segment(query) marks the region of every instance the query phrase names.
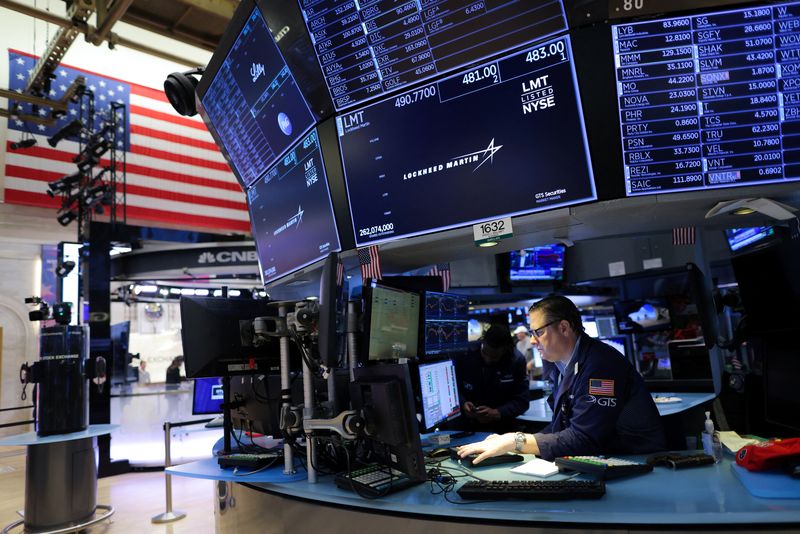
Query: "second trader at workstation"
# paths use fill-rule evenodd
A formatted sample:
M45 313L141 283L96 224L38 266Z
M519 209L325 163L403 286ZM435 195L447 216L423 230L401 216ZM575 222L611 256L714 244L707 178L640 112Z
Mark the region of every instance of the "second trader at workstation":
M468 430L479 431L506 432L514 429L516 417L525 412L529 406L529 384L525 370L526 360L514 347L513 339L508 328L501 325L491 325L481 337L480 350L474 350L455 360L456 373L462 405L463 426Z
M530 325L538 349L543 359L552 363L549 378L558 384L548 402L553 410L553 418L549 425L535 435L518 432L490 436L483 441L461 447L458 452L462 457L474 453L480 454L473 463L478 463L487 457L513 451L534 454L550 461L559 456L575 455L622 454L644 454L666 450L666 442L658 411L641 377L633 366L614 349L584 334L579 311L570 300L562 296L551 296L536 302L529 310Z

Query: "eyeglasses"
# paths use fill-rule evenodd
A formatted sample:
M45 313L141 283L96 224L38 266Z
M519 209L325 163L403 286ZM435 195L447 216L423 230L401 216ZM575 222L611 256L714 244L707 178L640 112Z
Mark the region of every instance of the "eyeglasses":
M531 330L534 337L538 339L539 338L544 334L546 328L552 325L561 321L561 319L556 319L536 329Z

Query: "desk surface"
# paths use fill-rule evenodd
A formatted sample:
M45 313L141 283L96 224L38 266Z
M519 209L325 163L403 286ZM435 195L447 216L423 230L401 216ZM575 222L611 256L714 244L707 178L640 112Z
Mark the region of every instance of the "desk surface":
M663 404L656 403L657 408L661 416L667 416L682 412L706 402L712 401L715 397L715 393L652 393L653 398L662 397L678 397L682 400L679 402ZM552 411L544 398L530 401L529 409L525 413L517 418L524 421L549 423L552 419Z
M462 504L449 503L441 494L433 495L427 483L374 500L365 500L350 492L337 488L331 476L320 477L318 484L310 484L305 480L288 483L260 483L248 477L235 478L264 491L328 505L352 507L367 512L407 514L445 520L471 518L480 520L524 523L539 522L583 523L601 525L737 525L800 524L800 499L765 499L752 496L732 473L730 458L719 464L680 471L659 467L651 473L607 482L607 494L599 500L542 501L503 501ZM497 480L526 478L509 472L509 465L475 469L474 473L482 478ZM197 462L168 470L174 475L208 478L207 465ZM462 502L454 491L448 497L455 502ZM456 466L449 459L441 467ZM280 475L280 468L275 468L272 476ZM551 480L564 477L556 474Z
M90 425L85 431L39 437L36 432L31 432L7 437L0 439L0 446L40 445L96 437L101 435L108 434L117 429L119 425L111 424L98 424Z

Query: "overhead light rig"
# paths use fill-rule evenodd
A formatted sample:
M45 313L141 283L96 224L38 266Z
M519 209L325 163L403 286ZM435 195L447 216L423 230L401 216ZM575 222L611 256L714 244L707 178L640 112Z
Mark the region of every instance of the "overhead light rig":
M68 123L46 141L54 148L65 139L78 141L78 154L72 159L77 168L75 173L64 176L48 184L48 194L52 197L61 196L61 205L56 220L64 227L77 220L79 240L87 240L89 224L94 217L106 214L107 207L111 225L126 222L125 133L127 129L127 115L124 104L111 103L108 111L98 116L95 111L94 93L84 87L79 93L79 117ZM96 167L106 164L98 172Z

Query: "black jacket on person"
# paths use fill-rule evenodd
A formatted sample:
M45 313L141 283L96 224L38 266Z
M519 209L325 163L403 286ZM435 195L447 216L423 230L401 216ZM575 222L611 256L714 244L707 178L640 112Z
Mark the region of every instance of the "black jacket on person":
M166 384L179 384L181 381L180 367L168 367L166 371Z
M473 350L455 359L455 368L461 405L470 400L476 407L482 405L497 409L501 415L501 420L482 425L475 420L471 420L462 414L462 422L472 421L470 427L474 429L499 432L510 430L514 425L514 419L529 409L529 383L526 371L526 359L515 349L493 366L486 364L481 356L479 345L477 350Z
M565 455L642 454L666 450L666 441L658 410L642 378L629 361L603 342L582 334L577 352L566 368L563 380L555 365L548 366L546 378L558 384L548 401L554 413L552 422L535 436L542 458L549 460Z

